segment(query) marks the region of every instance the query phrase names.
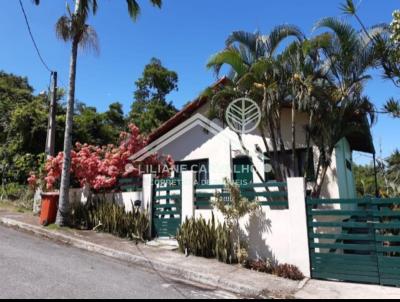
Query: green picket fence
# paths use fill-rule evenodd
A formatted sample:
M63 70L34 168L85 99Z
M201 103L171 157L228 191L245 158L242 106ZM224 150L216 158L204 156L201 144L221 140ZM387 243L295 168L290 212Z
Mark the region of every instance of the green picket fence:
M322 279L357 282L395 286L400 286L400 198L386 199L364 198L362 199L331 199L327 200L317 199L307 199L307 205L308 227L311 264L313 278Z
M258 200L261 206L281 207L288 208L288 202L287 183L274 183L260 183L240 185L240 188L242 196L251 200ZM222 184L218 184L214 185L195 185L195 206L199 209L212 209L212 203L211 199L215 197L217 193L229 203L230 194L226 191L226 186Z

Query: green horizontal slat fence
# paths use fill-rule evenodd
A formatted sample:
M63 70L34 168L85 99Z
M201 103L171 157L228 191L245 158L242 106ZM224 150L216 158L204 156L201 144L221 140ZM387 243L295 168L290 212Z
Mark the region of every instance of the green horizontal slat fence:
M181 179L173 179L160 179L155 181L153 196L152 217L153 237L176 237L176 234L181 224Z
M288 207L288 202L287 183L280 183L259 183L240 185L241 192L242 196L251 200L259 200L259 204L262 206L279 207ZM226 190L226 186L222 184L216 184L212 185L199 185L195 186L195 206L199 209L212 209L212 204L211 199L217 195L217 194L225 199L228 204L230 195Z
M378 284L392 286L400 286L400 198L388 199L364 198L362 199L307 199L307 211L312 278L322 279L365 283Z

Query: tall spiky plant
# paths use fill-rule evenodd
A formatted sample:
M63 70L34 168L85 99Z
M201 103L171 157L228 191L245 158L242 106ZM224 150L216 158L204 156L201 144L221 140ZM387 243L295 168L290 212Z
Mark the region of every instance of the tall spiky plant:
M59 207L56 223L61 226L65 224L68 213L71 159L72 141L72 132L75 97L75 89L78 53L78 48L92 48L97 50L97 36L95 30L86 23L90 14L96 15L98 8L98 0L75 0L74 9L72 12L67 4L67 14L61 17L56 24L56 33L59 38L67 42L71 42L71 52L69 78L69 91L67 105L67 110L64 143L64 156L61 181ZM126 0L128 12L133 21L136 21L141 11L139 3L135 0ZM155 6L161 8L162 0L148 0ZM40 0L33 0L36 5L40 5Z

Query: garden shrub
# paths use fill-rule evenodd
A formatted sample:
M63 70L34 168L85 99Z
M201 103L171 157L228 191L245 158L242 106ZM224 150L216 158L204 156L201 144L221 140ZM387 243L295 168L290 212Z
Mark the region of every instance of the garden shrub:
M296 281L300 281L305 278L301 271L297 267L293 265L285 264L274 264L268 260L266 261L259 259L254 261L249 261L247 267L252 270L264 273L272 274L280 277Z
M188 219L182 224L177 233L177 239L179 246L179 250L183 253L187 254L191 254L195 256L210 258L214 258L215 256L216 235L215 230L215 221L213 215L212 220L208 222L203 218L196 219L194 218Z
M233 243L232 239L231 232L225 223L223 225L219 225L216 229L216 245L215 250L217 260L228 264L236 263L237 259L234 252Z
M95 230L101 232L108 233L123 238L139 241L144 241L148 239L148 232L150 224L148 214L138 209L133 208L132 212L126 212L125 207L120 205L115 202L110 202L97 198L94 200L90 201L86 204L78 203L71 204L69 223L71 227Z
M217 258L219 261L227 263L232 263L233 253L233 244L229 230L225 224L216 226L214 215L213 215L211 220L207 222L204 218L195 219L195 218L187 219L178 230L177 237L180 252L197 256L208 258Z
M5 201L12 202L16 206L28 210L33 210L33 203L34 193L30 190L28 186L17 184L19 183L9 183L4 185L0 186L0 201Z
M282 265L277 265L274 270L274 273L279 277L280 277L297 281L300 281L304 279L305 278L303 274L301 272L296 266L287 264L280 264Z

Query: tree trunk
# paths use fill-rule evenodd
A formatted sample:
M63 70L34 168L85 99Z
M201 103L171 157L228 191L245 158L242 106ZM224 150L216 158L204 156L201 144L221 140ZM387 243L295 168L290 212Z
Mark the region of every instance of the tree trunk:
M323 166L322 170L321 171L321 175L320 179L317 179L316 186L314 187L314 191L312 195L313 195L314 198L319 198L321 194L323 185L325 181L326 175L328 170L328 166Z
M76 37L72 43L70 67L69 92L67 106L66 123L65 127L64 146L64 154L61 181L60 193L59 206L57 216L56 224L60 226L64 226L66 222L67 217L69 208L69 198L70 176L71 161L72 139L72 133L73 121L75 98L76 69L77 65L77 60L79 41Z
M296 109L295 107L296 103L295 98L293 98L292 105L292 162L293 176L295 177L299 176L298 168L296 162L296 120L295 122L296 114Z

